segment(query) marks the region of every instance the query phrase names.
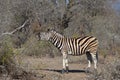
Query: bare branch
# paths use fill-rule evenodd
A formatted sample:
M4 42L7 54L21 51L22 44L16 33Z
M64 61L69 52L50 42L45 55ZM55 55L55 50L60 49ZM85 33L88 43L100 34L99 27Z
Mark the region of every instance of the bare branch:
M26 23L30 20L26 20L23 25L17 28L11 32L9 33L13 34L17 31L24 27L25 27Z
M26 23L28 23L29 20L26 20L23 24L23 25L17 28L10 32L6 32L1 34L0 37L4 36L5 35L11 35L15 33L17 31L24 27L25 27Z

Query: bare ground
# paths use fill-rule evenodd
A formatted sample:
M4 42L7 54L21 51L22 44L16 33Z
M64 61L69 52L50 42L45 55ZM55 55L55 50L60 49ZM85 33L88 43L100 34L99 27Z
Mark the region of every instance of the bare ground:
M88 78L90 73L86 73L85 70L85 69L87 66L87 61L85 57L86 56L80 57L69 57L69 70L70 68L68 75L66 72L65 74L61 74L62 64L62 57L57 57L53 58L47 57L39 58L27 56L24 56L20 62L25 68L26 66L26 69L31 71L37 74L36 77L38 77L37 80L88 80ZM100 71L100 69L99 68L104 66L104 62L105 63L103 59L101 58L99 59L101 59L99 64L98 71ZM92 65L92 71L93 69L93 63Z

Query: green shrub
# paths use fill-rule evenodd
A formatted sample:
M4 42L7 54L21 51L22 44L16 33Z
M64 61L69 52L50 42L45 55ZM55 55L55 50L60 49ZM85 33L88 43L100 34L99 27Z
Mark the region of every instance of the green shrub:
M8 61L11 61L13 56L15 53L13 52L13 48L11 38L7 36L7 38L6 36L2 42L0 42L1 46L0 44L0 61L1 65L5 65L10 62Z

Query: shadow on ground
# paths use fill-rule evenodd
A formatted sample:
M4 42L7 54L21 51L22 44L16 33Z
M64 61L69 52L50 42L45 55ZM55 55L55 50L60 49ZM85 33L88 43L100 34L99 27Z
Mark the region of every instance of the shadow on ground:
M69 70L69 73L85 73L87 71L85 70ZM41 69L39 70L50 71L61 73L62 71L63 70L53 69Z

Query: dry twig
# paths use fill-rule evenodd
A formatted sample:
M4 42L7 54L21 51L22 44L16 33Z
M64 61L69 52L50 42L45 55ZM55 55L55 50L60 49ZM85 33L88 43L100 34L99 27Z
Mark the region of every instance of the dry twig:
M23 25L17 28L10 32L6 32L1 34L0 37L0 38L5 35L12 35L13 34L22 28L24 28L26 24L27 24L29 20L26 20L23 24Z

